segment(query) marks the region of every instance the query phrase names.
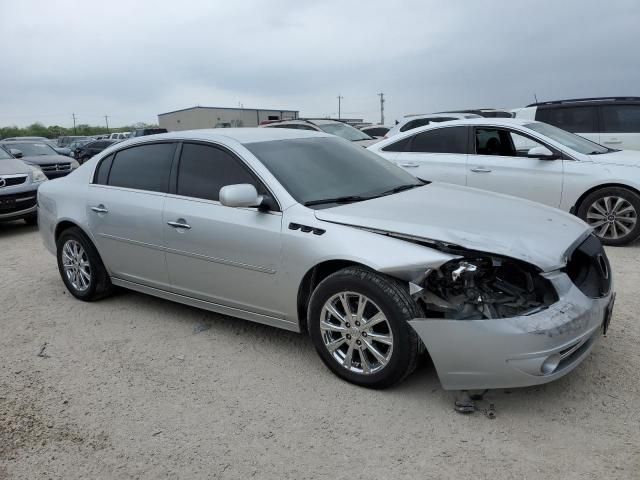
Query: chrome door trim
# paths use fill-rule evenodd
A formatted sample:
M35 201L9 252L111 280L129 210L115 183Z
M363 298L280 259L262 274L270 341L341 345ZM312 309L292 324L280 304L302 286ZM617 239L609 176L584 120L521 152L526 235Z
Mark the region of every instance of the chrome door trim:
M276 271L268 267L246 264L230 260L203 255L170 248L164 246L142 242L102 233L98 233L98 236L108 239L145 247L165 252L194 258L220 264L231 266L248 270L257 271L262 273L273 274L277 273Z

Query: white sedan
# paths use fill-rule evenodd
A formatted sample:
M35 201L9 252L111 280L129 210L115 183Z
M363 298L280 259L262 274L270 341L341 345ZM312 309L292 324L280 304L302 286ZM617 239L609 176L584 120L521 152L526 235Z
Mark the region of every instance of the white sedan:
M626 245L640 236L638 217L640 210L640 153L610 149L548 124L529 120L493 118L478 119L457 120L415 129L372 145L370 150L395 163L423 180L452 183L520 197L552 206L575 214L590 225L606 245Z

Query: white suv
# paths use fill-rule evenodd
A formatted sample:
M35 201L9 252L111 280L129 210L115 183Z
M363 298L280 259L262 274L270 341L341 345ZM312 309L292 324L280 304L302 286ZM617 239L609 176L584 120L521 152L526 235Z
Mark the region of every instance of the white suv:
M482 118L478 114L453 112L449 113L445 112L443 113L422 114L410 115L405 115L405 117L390 129L384 137L384 138L388 138L403 132L435 123L438 123L452 120L476 118Z
M532 104L515 112L517 118L536 120L550 124L579 135L605 146L617 149L625 149L640 150L640 97L609 97L605 98L590 98L554 101Z

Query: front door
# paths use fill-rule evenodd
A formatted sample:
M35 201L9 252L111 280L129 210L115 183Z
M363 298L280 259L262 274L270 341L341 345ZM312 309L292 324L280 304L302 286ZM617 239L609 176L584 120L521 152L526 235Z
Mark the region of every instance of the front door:
M563 181L563 159L551 160L527 157L527 153L532 147L542 146L546 148L553 149L526 135L507 128L489 127L474 127L473 131L475 147L475 154L469 156L467 174L468 186L524 198L559 208L561 200Z
M278 293L278 284L280 279L282 214L278 211L261 211L256 208L235 208L223 206L218 200L219 189L226 185L248 183L255 185L259 192L266 193L265 187L239 158L227 150L211 144L183 143L174 193L167 196L163 220L168 270L173 292L233 308L274 317L283 317L283 301Z

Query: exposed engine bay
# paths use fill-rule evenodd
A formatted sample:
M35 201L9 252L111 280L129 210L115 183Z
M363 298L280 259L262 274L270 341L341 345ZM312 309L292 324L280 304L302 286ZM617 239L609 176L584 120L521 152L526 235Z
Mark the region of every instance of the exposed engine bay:
M549 281L545 279L535 267L524 262L508 258L466 251L463 258L447 262L439 268L428 271L420 284L421 290L414 295L425 311L427 317L466 320L505 318L529 314L545 308L558 300L557 294Z

